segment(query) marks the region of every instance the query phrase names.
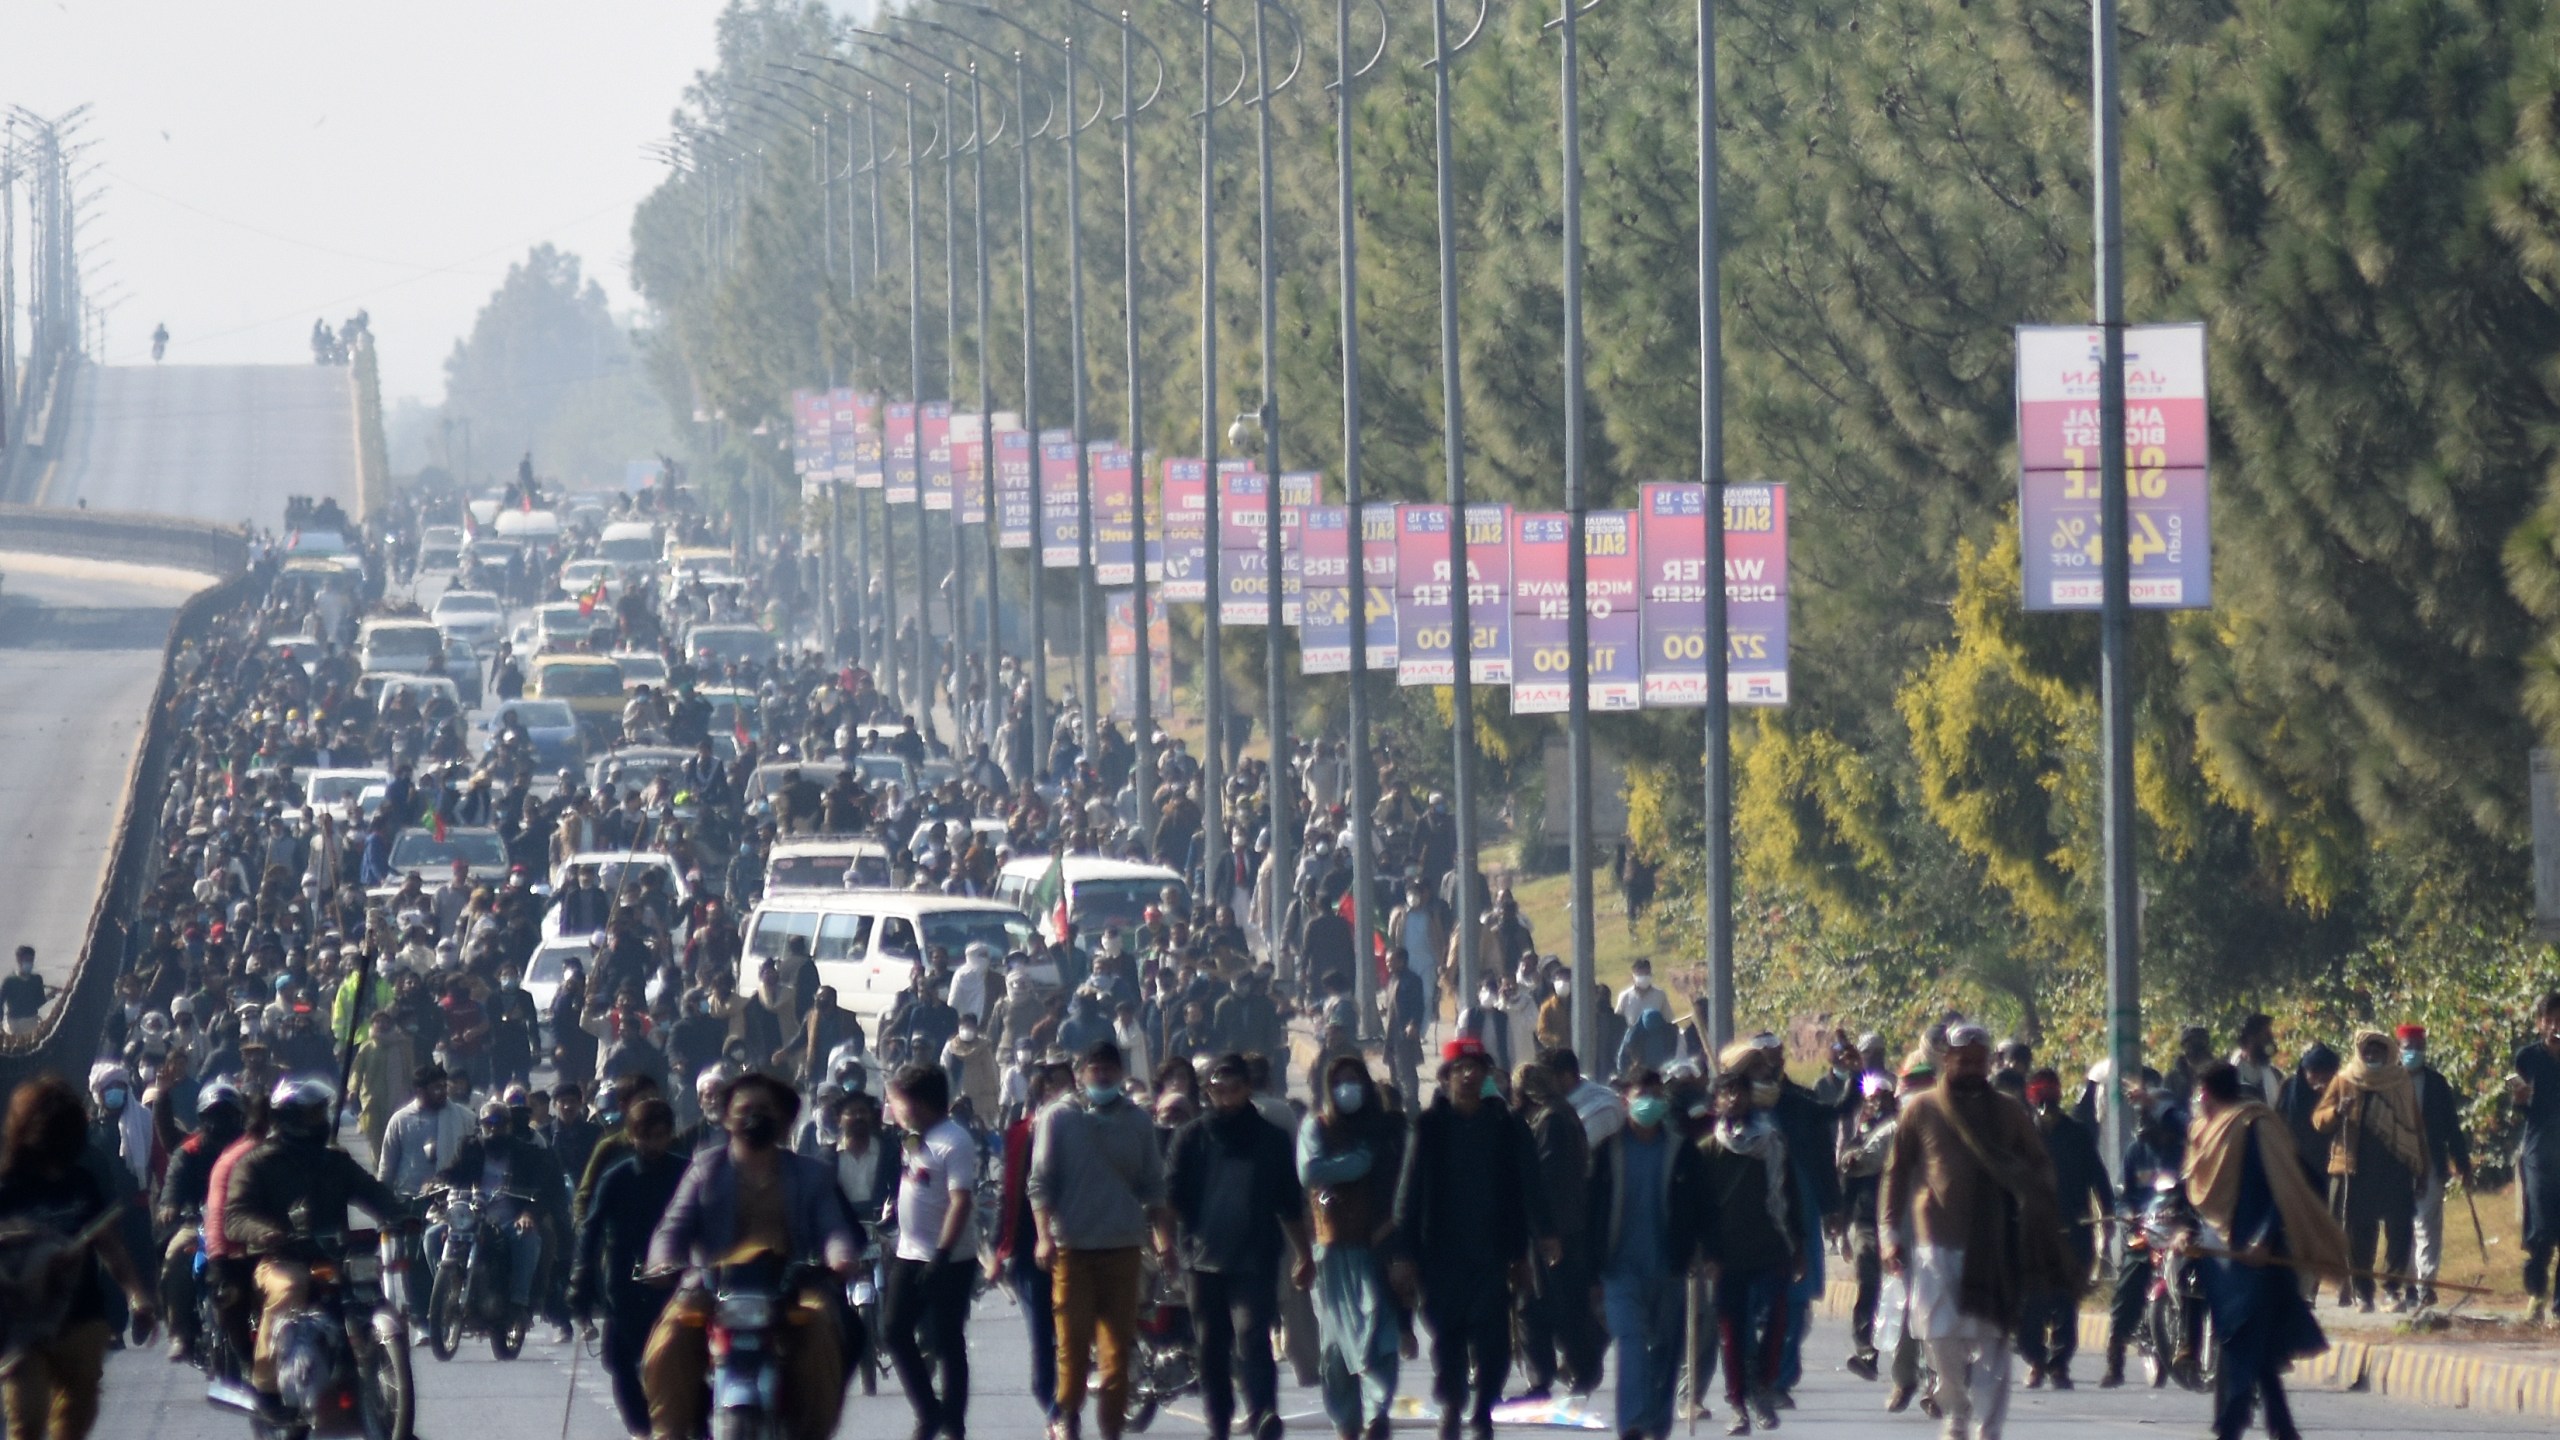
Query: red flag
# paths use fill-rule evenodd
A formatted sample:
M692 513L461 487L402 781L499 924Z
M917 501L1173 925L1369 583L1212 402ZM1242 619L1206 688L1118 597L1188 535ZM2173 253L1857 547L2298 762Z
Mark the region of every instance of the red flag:
M742 712L733 712L733 736L740 750L749 749L753 743L751 734L743 719Z
M1370 935L1373 965L1378 983L1383 986L1389 983L1388 950L1382 934L1372 930ZM1347 889L1337 907L1337 912L1346 922L1357 926L1355 896Z
M600 574L591 587L578 597L579 611L582 618L592 616L602 600L606 587L604 579Z
M435 841L440 844L446 841L447 835L447 828L445 816L440 807L435 810L433 816L432 833Z

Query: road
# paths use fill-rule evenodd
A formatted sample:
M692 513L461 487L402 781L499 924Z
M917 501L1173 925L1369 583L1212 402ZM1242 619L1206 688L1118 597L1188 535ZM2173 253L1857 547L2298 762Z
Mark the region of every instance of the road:
M157 679L168 627L178 606L212 578L188 571L0 552L6 602L0 623L0 868L15 898L0 946L35 945L41 974L57 985L68 978L95 903L126 780Z
M235 524L245 519L267 527L279 526L286 496L335 497L352 512L358 491L354 411L348 370L336 366L152 366L86 367L75 386L72 429L43 503L178 515Z
M420 1345L417 1356L420 1403L417 1434L425 1440L557 1440L621 1440L622 1431L593 1357L580 1358L572 1394L570 1351L536 1339L516 1362L496 1362L480 1342L449 1363L437 1363ZM163 1360L156 1348L111 1356L99 1435L157 1440L235 1440L247 1431L244 1418L206 1404L197 1371ZM2154 1440L2163 1433L2203 1433L2208 1427L2206 1397L2175 1390L2098 1390L2085 1385L2072 1393L2016 1391L2008 1433L2032 1438L2069 1431L2078 1440ZM1831 1368L1847 1347L1844 1327L1826 1323L1813 1340L1822 1364L1797 1392L1799 1408L1782 1416L1784 1431L1807 1440L1927 1440L1938 1428L1915 1410L1896 1417L1881 1413L1883 1389ZM979 1440L1038 1440L1043 1427L1029 1397L1026 1346L1011 1301L993 1294L981 1301L970 1328L974 1393L968 1433ZM2412 1434L2548 1435L2548 1421L2464 1411L2423 1410L2367 1395L2298 1392L2294 1404L2304 1433L2317 1437L2365 1436L2398 1440ZM911 1432L913 1418L885 1372L879 1397L851 1396L838 1435L881 1438ZM1284 1362L1282 1407L1294 1434L1322 1435L1329 1430L1316 1392L1292 1385ZM1201 1434L1195 1397L1187 1397L1154 1423L1152 1434L1182 1436ZM1409 1361L1401 1390L1408 1397L1428 1392L1428 1371ZM1516 1437L1573 1432L1506 1425L1500 1433ZM1401 1430L1429 1432L1427 1420L1400 1420ZM2084 1355L2079 1367L2085 1378L2095 1371ZM1721 1435L1721 1420L1698 1433Z

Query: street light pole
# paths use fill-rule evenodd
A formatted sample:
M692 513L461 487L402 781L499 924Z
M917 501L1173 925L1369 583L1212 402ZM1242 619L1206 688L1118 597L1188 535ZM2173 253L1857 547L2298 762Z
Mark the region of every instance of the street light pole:
M1295 799L1287 749L1291 736L1283 655L1281 456L1280 414L1276 393L1276 307L1270 105L1274 92L1270 79L1268 20L1273 0L1254 0L1254 60L1256 76L1256 142L1258 173L1258 271L1260 319L1261 398L1258 418L1265 480L1266 658L1267 721L1271 756L1268 775L1271 883L1269 895L1256 890L1266 907L1267 945L1275 961L1282 951L1283 918L1294 886Z
M2095 0L2092 13L2095 285L2102 350L2098 404L2101 483L2102 589L2101 644L2104 794L2105 934L2107 949L2107 1035L2112 1077L2103 1114L2109 1160L2123 1156L2133 1121L2122 1095L2121 1080L2141 1072L2141 1022L2137 893L2129 578L2129 503L2125 464L2124 341L2116 0Z
M1451 62L1479 38L1492 0L1483 0L1471 31L1454 45L1450 43L1447 0L1432 0L1435 185L1438 255L1445 498L1449 511L1449 599L1451 618L1455 840L1456 903L1453 921L1458 951L1457 1010L1471 1004L1479 980L1478 917L1486 902L1477 892L1478 854L1473 779L1474 737L1471 610L1465 542L1466 494L1455 228L1450 79Z
M927 535L921 491L922 448L921 444L922 370L921 341L921 268L920 235L914 88L911 83L904 85L907 198L906 211L910 348L909 393L913 429L910 444L915 448L917 532L917 615L919 630L916 652L916 694L912 704L922 713L919 723L929 729L931 700L927 650L930 621L930 590L927 578ZM895 671L897 617L893 599L889 618L891 629L891 673ZM894 557L889 590L894 595ZM894 541L894 520L889 534Z
M1127 386L1127 445L1131 459L1134 632L1133 735L1135 754L1135 792L1139 838L1152 854L1156 832L1154 723L1149 594L1146 548L1146 483L1142 420L1139 264L1140 231L1136 159L1136 118L1155 100L1133 101L1133 41L1137 39L1128 10L1120 11L1120 137L1124 214L1124 285ZM1158 52L1157 88L1160 93L1164 76L1162 55Z
M1706 844L1709 1046L1720 1051L1734 1036L1732 825L1729 616L1725 577L1723 383L1721 315L1716 54L1714 0L1698 0L1699 180L1699 323L1701 339L1701 470L1704 487L1706 602L1705 840Z
M1362 1038L1377 1037L1377 975L1369 953L1377 931L1375 858L1372 813L1375 807L1375 768L1371 762L1368 693L1368 621L1364 489L1361 444L1360 362L1353 131L1357 81L1382 58L1387 44L1388 18L1381 0L1366 0L1377 8L1380 24L1378 51L1365 64L1353 65L1351 20L1354 0L1335 0L1338 216L1343 384L1343 461L1346 503L1346 561L1351 599L1348 690L1355 966L1355 994ZM1436 956L1422 962L1436 966Z
M1203 578L1205 590L1202 644L1204 744L1202 779L1203 877L1211 906L1234 891L1225 884L1228 851L1224 812L1228 708L1223 670L1221 533L1223 496L1220 472L1220 399L1218 391L1217 258L1215 207L1216 111L1235 95L1220 99L1215 90L1216 35L1226 33L1242 53L1242 42L1215 19L1215 0L1201 0L1201 95L1199 148L1201 416L1205 495L1203 530Z
M1588 702L1589 646L1586 555L1585 390L1582 315L1583 257L1577 18L1599 0L1561 0L1560 31L1562 58L1562 254L1566 540L1566 593L1568 597L1568 704L1567 725L1569 804L1568 866L1572 885L1573 1035L1578 1054L1597 1054L1598 1028L1595 986L1594 889L1591 872L1592 797Z

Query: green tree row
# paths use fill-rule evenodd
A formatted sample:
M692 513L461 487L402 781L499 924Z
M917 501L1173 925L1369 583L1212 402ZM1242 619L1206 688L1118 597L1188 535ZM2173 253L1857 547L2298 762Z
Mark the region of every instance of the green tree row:
M2216 609L2138 620L2143 947L2161 1025L2264 1005L2304 1017L2517 1004L2545 965L2527 938L2527 752L2560 729L2560 290L2560 17L2520 0L2127 0L2123 15L2126 216L2133 319L2205 321L2212 360ZM1794 705L1741 722L1740 842L1754 923L1782 923L1840 993L1886 1007L1961 1003L2067 1042L2094 1033L2099 919L2095 622L2019 610L2012 327L2090 313L2088 9L2058 0L1722 0L1719 66L1730 469L1793 486ZM725 266L706 251L706 179L674 173L635 224L636 278L664 319L653 364L674 403L727 416L729 484L786 484L787 391L828 380L905 389L914 266L926 389L976 394L968 149L956 147L960 315L946 317L941 87L918 78L917 254L907 253L906 92L833 71L857 117L872 91L882 155L875 249L861 129L847 182L822 190L810 131L759 100L772 61L828 50L902 84L912 74L819 9L740 0L682 113L753 151ZM1598 504L1632 504L1637 484L1698 469L1694 8L1616 0L1583 20L1590 458ZM1548 5L1496 3L1481 42L1453 66L1467 474L1476 495L1561 504L1559 56ZM1427 0L1388 0L1390 45L1355 100L1366 475L1381 498L1434 499L1442 466ZM1273 104L1277 371L1286 464L1338 471L1341 424L1331 5L1300 0L1306 72ZM1165 58L1164 97L1137 121L1143 391L1149 443L1171 454L1199 444L1199 10L1153 0L1132 9ZM1126 404L1116 36L1063 0L1010 0L1004 12L1084 52L1082 180L1094 430L1117 433ZM1674 960L1697 951L1698 717L1661 712L1593 721L1629 766L1636 840L1670 863L1660 939ZM1259 393L1253 112L1238 103L1218 113L1219 414L1250 409ZM1064 111L1033 99L1034 264L1042 421L1063 424L1068 383ZM995 302L987 364L1000 408L1023 402L1018 116L986 159ZM1010 105L1015 34L961 5L912 0L887 25L949 55L955 30L987 46L988 115ZM1446 772L1432 696L1381 689L1414 764ZM1508 719L1497 700L1479 738L1504 765L1557 722ZM2435 1001L2359 980L2420 966ZM1304 723L1339 714L1341 682L1315 682ZM1240 705L1258 693L1258 664L1235 665ZM1219 16L1243 29L1252 0L1224 0ZM1221 93L1244 57L1221 45ZM1031 46L1035 88L1058 67ZM1279 70L1297 48L1275 21Z

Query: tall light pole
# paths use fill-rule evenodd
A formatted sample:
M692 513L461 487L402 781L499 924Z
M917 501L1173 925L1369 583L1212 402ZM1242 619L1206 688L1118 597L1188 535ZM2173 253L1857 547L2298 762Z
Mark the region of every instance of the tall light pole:
M1562 259L1566 548L1566 592L1568 599L1568 704L1567 725L1569 804L1568 868L1571 874L1574 1041L1578 1054L1597 1054L1598 1027L1593 993L1595 960L1594 889L1591 872L1591 767L1588 706L1589 644L1585 541L1587 494L1584 423L1585 387L1582 318L1583 283L1578 16L1600 0L1561 0L1560 18L1553 23L1560 33L1562 60Z
M1257 887L1257 898L1265 907L1266 942L1273 957L1281 955L1283 919L1294 884L1295 805L1287 745L1291 736L1282 637L1283 625L1280 478L1282 449L1276 386L1276 303L1270 113L1271 99L1297 76L1297 64L1276 88L1270 74L1269 16L1276 9L1297 38L1297 57L1303 60L1303 33L1292 14L1272 0L1252 0L1258 187L1258 261L1261 397L1257 414L1231 427L1230 440L1239 450L1259 439L1265 479L1266 659L1267 728L1272 752L1268 778L1271 887Z
M1126 331L1127 441L1131 462L1134 634L1133 729L1137 823L1140 838L1152 853L1156 832L1154 726L1149 591L1146 557L1146 484L1143 433L1139 266L1140 238L1136 157L1136 118L1154 105L1167 74L1163 53L1134 29L1128 10L1120 11L1120 144L1124 221L1123 272ZM1134 100L1134 45L1143 42L1156 58L1155 90L1143 101ZM1093 8L1078 0L1079 8Z
M1380 27L1377 49L1367 61L1354 66L1351 18L1354 0L1335 0L1338 215L1343 386L1343 463L1347 512L1346 561L1350 586L1349 707L1356 999L1362 1036L1377 1034L1376 973L1368 954L1376 928L1375 862L1372 812L1375 807L1375 770L1371 762L1368 699L1368 621L1364 489L1362 468L1358 289L1353 140L1357 82L1382 59L1388 42L1389 18L1381 0L1364 0L1376 9Z
M1723 400L1720 263L1715 0L1698 0L1699 325L1701 340L1701 466L1705 505L1706 640L1705 821L1710 1048L1719 1051L1734 1035L1732 816L1729 620L1725 575Z
M1451 517L1448 529L1451 622L1456 895L1454 922L1458 953L1457 1010L1468 1005L1478 986L1478 916L1485 902L1476 892L1478 857L1473 780L1474 741L1471 613L1465 540L1466 483L1459 335L1450 83L1450 63L1480 37L1492 0L1482 0L1472 29L1454 45L1450 42L1447 0L1432 0L1435 185L1438 255L1445 498Z
M2108 1046L2113 1077L2139 1075L2141 1062L2139 940L2135 862L2135 815L2129 579L2129 504L2125 466L2123 297L2116 0L2094 0L2092 12L2095 286L2102 351L2098 404L2101 483L2102 589L2101 642ZM2104 1112L2105 1141L2111 1161L2123 1155L2132 1123L2119 1086L2111 1086Z

